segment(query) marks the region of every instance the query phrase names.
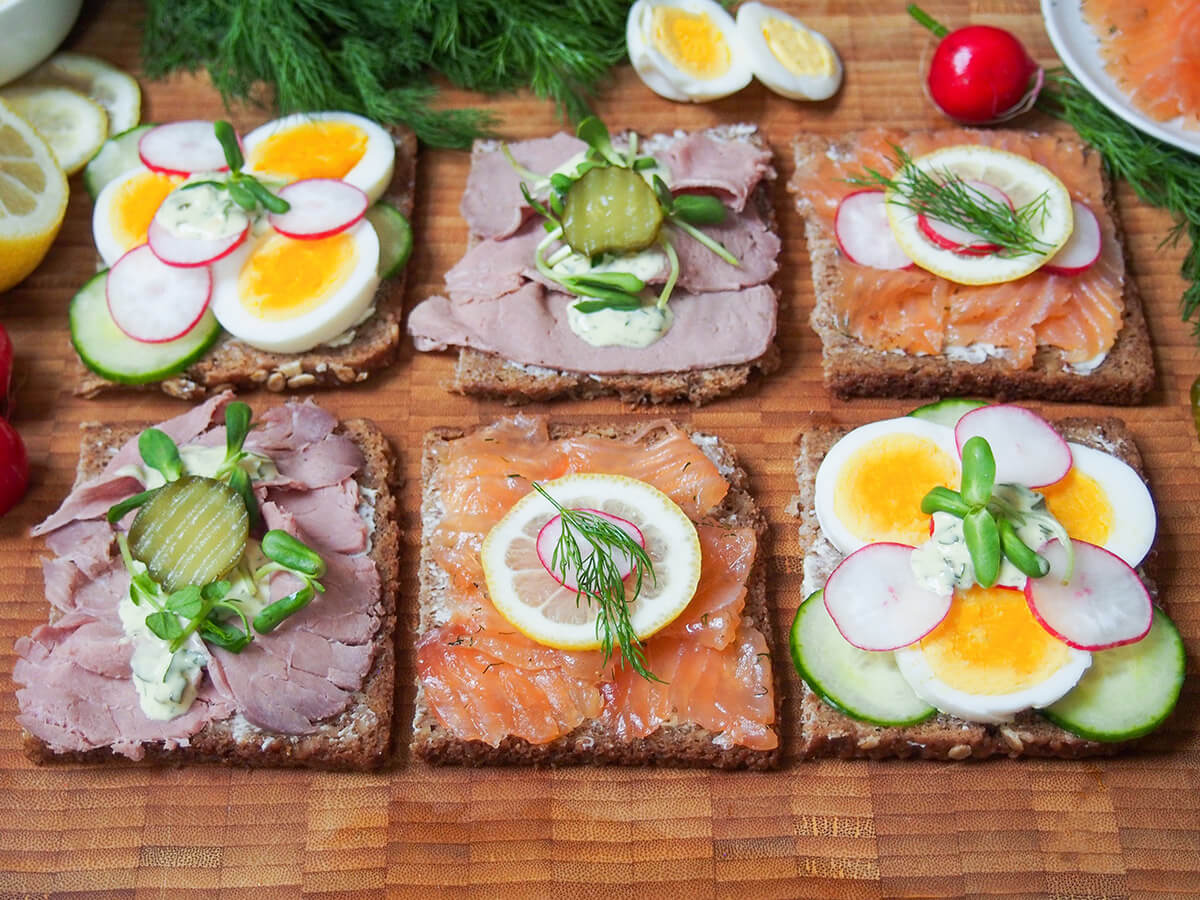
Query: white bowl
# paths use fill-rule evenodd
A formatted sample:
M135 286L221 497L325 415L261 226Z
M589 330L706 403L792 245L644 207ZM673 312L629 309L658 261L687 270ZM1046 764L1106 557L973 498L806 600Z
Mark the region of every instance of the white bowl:
M31 69L51 54L68 34L80 12L82 0L0 0L0 85L9 82Z

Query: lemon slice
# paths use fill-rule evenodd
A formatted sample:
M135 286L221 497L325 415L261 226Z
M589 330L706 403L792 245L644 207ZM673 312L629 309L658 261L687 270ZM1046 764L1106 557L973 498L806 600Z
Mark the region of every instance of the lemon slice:
M63 52L55 55L18 81L17 85L54 85L71 88L84 94L104 108L109 118L109 135L119 134L137 125L140 119L141 92L137 81L128 74L97 58L75 53Z
M669 497L651 485L623 476L603 474L573 474L541 485L563 508L597 510L629 521L642 532L654 575L645 574L638 598L631 600L637 575L625 579L627 603L632 627L639 640L650 636L674 620L688 605L698 585L701 567L701 549L695 526ZM534 490L516 503L488 534L482 545L481 560L490 597L498 612L524 635L546 646L569 650L590 650L602 646L597 631L597 604L561 585L540 562L537 550L538 533L558 513L551 503ZM588 555L592 545L584 538L575 535L583 555Z
M940 179L946 171L966 181L983 182L1005 193L1017 210L1046 194L1045 213L1030 222L1034 235L1046 246L1041 253L968 255L938 246L922 233L917 212L891 201L893 193L889 191L886 207L891 227L898 243L915 264L946 279L963 284L993 284L1015 280L1036 270L1066 243L1073 229L1073 213L1070 193L1060 180L1046 168L1019 154L978 145L958 145L940 149L914 159L912 165Z
M49 147L26 120L0 101L0 291L4 291L16 284L33 271L45 256L61 225L66 210L68 191L66 178Z
M108 118L103 108L76 90L52 86L24 86L0 90L0 96L16 112L28 120L49 145L63 170L69 175L81 170L106 141L108 130Z

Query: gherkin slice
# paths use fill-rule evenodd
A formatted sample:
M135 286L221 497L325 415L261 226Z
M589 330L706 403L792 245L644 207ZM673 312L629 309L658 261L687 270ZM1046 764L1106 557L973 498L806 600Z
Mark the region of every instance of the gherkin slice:
M218 580L235 566L245 550L249 527L248 513L242 498L225 483L207 477L185 476L164 486L140 509L129 532L129 544L132 555L146 565L150 575L170 593L189 585L205 585Z
M655 193L640 175L630 169L617 167L596 167L588 171L573 184L565 194L562 218L565 242L575 251L589 257L605 252L620 253L636 252L651 246L657 238L664 216Z

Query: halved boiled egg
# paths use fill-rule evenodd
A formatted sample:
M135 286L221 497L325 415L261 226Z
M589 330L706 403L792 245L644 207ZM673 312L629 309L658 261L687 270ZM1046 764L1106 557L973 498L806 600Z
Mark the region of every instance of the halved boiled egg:
M184 180L180 177L159 174L140 166L110 181L97 196L93 212L93 235L97 249L106 266L111 266L129 250L147 242L147 229L159 207L170 192Z
M661 96L671 100L699 102L725 97L744 88L752 78L752 70L735 21L725 9L714 0L637 0L630 9L627 21L626 38L630 61L645 84Z
M271 229L213 266L214 278L212 310L223 328L253 347L276 352L300 352L337 337L369 315L378 283L379 240L371 224L364 220L347 230L330 237L304 241L286 237Z
M364 191L373 203L381 197L390 183L394 168L395 144L391 136L380 126L367 118L344 112L316 112L296 114L269 122L250 132L243 140L247 170L259 175L273 176L288 182L314 178L340 179Z
M930 489L939 485L957 490L960 479L960 466L951 428L908 416L871 423L849 432L830 449L817 472L815 488L815 510L822 529L841 553L848 554L871 542L886 541L916 546L929 539L930 517L920 511L921 500Z
M975 722L1004 722L1023 709L1044 707L1058 700L1074 687L1091 664L1091 654L1072 648L1050 634L1033 618L1022 592L1006 588L957 590L946 618L921 641L894 652L901 673L919 697L942 711Z
M792 99L809 100L823 100L833 95L841 85L843 74L842 63L835 49L826 37L785 12L758 2L747 2L738 7L736 22L755 77L776 93Z

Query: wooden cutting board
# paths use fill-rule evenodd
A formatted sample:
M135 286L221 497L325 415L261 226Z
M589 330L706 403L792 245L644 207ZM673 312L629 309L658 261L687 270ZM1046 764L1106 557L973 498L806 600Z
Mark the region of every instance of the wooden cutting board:
M981 763L794 761L772 775L587 768L555 771L434 769L411 760L405 750L413 697L410 643L416 585L421 434L434 425L483 423L507 412L503 405L449 395L438 387L451 371L451 358L403 351L394 369L361 386L318 395L338 416L372 416L394 442L406 471L397 759L385 773L358 776L196 767L183 769L34 767L20 754L12 671L12 642L46 619L40 568L44 548L27 530L54 509L73 481L80 421L155 421L180 412L183 404L152 393L130 393L89 403L71 396L67 300L94 269L89 199L76 178L66 224L47 261L20 287L0 296L0 316L16 342L17 424L31 452L33 483L24 503L0 521L0 897L163 897L432 896L439 885L448 896L931 897L989 894L1086 898L1200 894L1200 696L1194 672L1200 655L1200 453L1188 410L1187 389L1199 369L1196 341L1178 318L1180 248L1159 248L1170 219L1120 190L1133 271L1147 302L1160 377L1149 405L1121 412L1137 434L1159 500L1163 594L1188 643L1190 677L1173 720L1137 755L1102 761L992 761ZM876 123L932 128L946 124L921 93L920 62L931 43L896 2L797 0L782 4L830 37L846 61L846 83L835 100L815 105L792 103L755 86L725 101L692 108L652 96L628 69L617 71L597 107L610 126L650 131L744 120L760 123L778 156L777 204L784 242L779 333L784 365L770 380L704 409L674 408L670 415L728 439L737 448L771 524L770 588L777 633L784 634L800 598L800 553L785 509L793 492L791 441L814 420L857 424L907 411L908 401L835 402L821 384L818 341L806 323L813 299L801 223L787 200L788 142L798 129L833 134ZM457 210L469 163L464 152L424 151L421 162L408 304L439 290L443 274L464 250L467 232ZM67 45L137 71L140 5L124 0L89 6ZM1056 63L1035 0L947 0L927 4L946 23L988 22L1016 31L1043 64ZM219 116L223 106L202 77L143 83L145 121ZM484 105L502 117L504 135L521 139L551 133L562 124L549 104L528 96L478 97L447 91L445 103ZM534 409L577 422L661 415L597 400ZM774 648L790 715L798 683L782 644ZM1098 406L1051 406L1050 414L1111 414ZM268 118L264 110L238 110L241 127ZM1020 124L1063 131L1062 125L1030 117ZM795 746L790 718L782 724L786 748ZM248 398L259 409L277 398L257 394Z

